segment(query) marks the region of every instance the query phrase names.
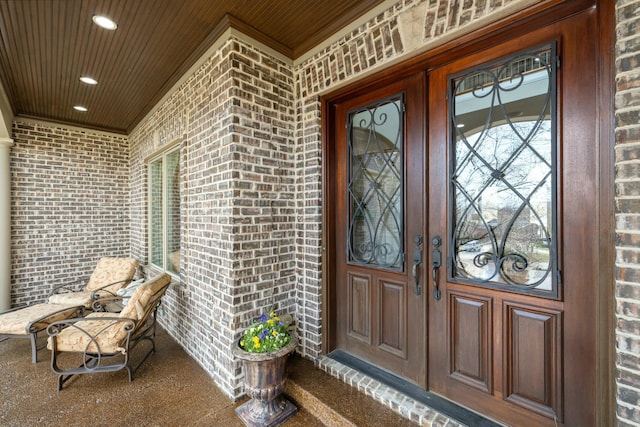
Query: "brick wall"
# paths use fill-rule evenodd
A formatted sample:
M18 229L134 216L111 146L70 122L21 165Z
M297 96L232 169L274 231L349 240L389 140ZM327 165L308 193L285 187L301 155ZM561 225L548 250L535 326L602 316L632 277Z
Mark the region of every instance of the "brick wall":
M138 126L130 136L132 150L133 236L132 251L146 260L146 157L176 141L181 144L182 176L181 284L170 291L163 307L162 320L171 334L211 374L218 385L233 398L242 393L239 365L233 360L230 349L242 329L271 306L283 313L294 312L295 258L295 182L293 154L293 76L289 64L233 38L227 41L150 116Z
M129 256L129 153L127 137L18 120L13 123L13 137L15 144L10 151L11 185L11 249L12 253L11 292L12 306L45 301L52 287L80 278L87 278L93 270L99 258L105 256Z
M640 0L618 0L616 4L616 86L615 105L616 147L615 151L616 171L615 183L616 197L616 254L616 348L617 418L619 426L640 426L640 190Z

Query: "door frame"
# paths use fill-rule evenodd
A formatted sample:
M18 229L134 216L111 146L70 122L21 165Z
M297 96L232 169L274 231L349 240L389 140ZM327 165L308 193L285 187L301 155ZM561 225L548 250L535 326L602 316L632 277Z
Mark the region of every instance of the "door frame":
M441 66L457 58L494 45L523 33L525 29L539 28L590 8L596 5L599 36L597 50L597 110L598 131L596 136L599 149L597 166L598 172L598 215L597 222L598 251L601 255L601 261L597 267L596 322L596 394L595 401L607 403L595 408L596 425L612 425L615 417L615 281L614 182L614 148L615 144L613 98L614 86L615 0L548 0L540 3L431 49L321 97L322 137L322 199L323 213L322 302L325 314L322 320L323 328L323 353L327 354L336 348L335 335L336 322L335 285L335 238L335 226L332 213L334 208L331 191L334 184L331 171L335 164L334 152L329 147L335 133L335 105L377 87L385 85L419 72Z

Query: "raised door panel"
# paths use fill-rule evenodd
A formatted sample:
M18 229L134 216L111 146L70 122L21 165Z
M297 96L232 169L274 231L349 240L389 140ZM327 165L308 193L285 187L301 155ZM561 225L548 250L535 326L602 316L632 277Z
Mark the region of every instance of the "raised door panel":
M380 307L380 313L379 317L380 321L380 349L401 357L406 357L407 339L406 296L405 286L401 283L396 283L382 279L379 283Z
M367 275L357 275L349 272L348 277L348 302L347 306L348 314L348 332L350 336L371 345L372 334L371 321L371 276Z
M491 350L491 334L492 300L488 298L473 296L451 292L449 296L450 314L449 326L450 344L450 375L456 379L482 391L492 393Z
M562 416L561 333L562 317L559 311L508 303L504 303L505 347L505 399L525 408L562 421Z

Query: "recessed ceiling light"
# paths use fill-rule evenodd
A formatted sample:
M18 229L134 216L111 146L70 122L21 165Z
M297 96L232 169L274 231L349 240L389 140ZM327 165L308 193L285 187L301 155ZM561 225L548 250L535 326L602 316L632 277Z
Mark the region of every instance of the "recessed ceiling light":
M98 82L94 79L88 76L83 76L79 78L81 82L92 85L96 85Z
M117 28L117 24L113 21L107 17L98 15L94 15L92 18L93 22L99 26L108 30L114 30Z
M80 105L75 105L73 108L78 111L83 112L85 112L89 110L85 107Z

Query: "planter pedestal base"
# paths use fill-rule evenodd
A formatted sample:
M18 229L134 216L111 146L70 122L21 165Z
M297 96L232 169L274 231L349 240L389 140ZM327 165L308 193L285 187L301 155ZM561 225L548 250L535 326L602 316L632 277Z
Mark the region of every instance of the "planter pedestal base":
M298 408L281 394L284 390L286 379L286 364L289 354L293 352L297 345L297 339L293 336L291 342L286 346L276 351L268 353L248 353L241 349L237 342L233 349L234 355L243 362L245 376L244 381L245 393L250 397L249 401L239 406L235 411L237 416L249 427L270 427L279 425L296 413Z
M250 400L238 407L235 411L237 415L244 423L247 427L269 427L276 426L281 424L296 413L298 408L286 398L281 395L270 401Z

